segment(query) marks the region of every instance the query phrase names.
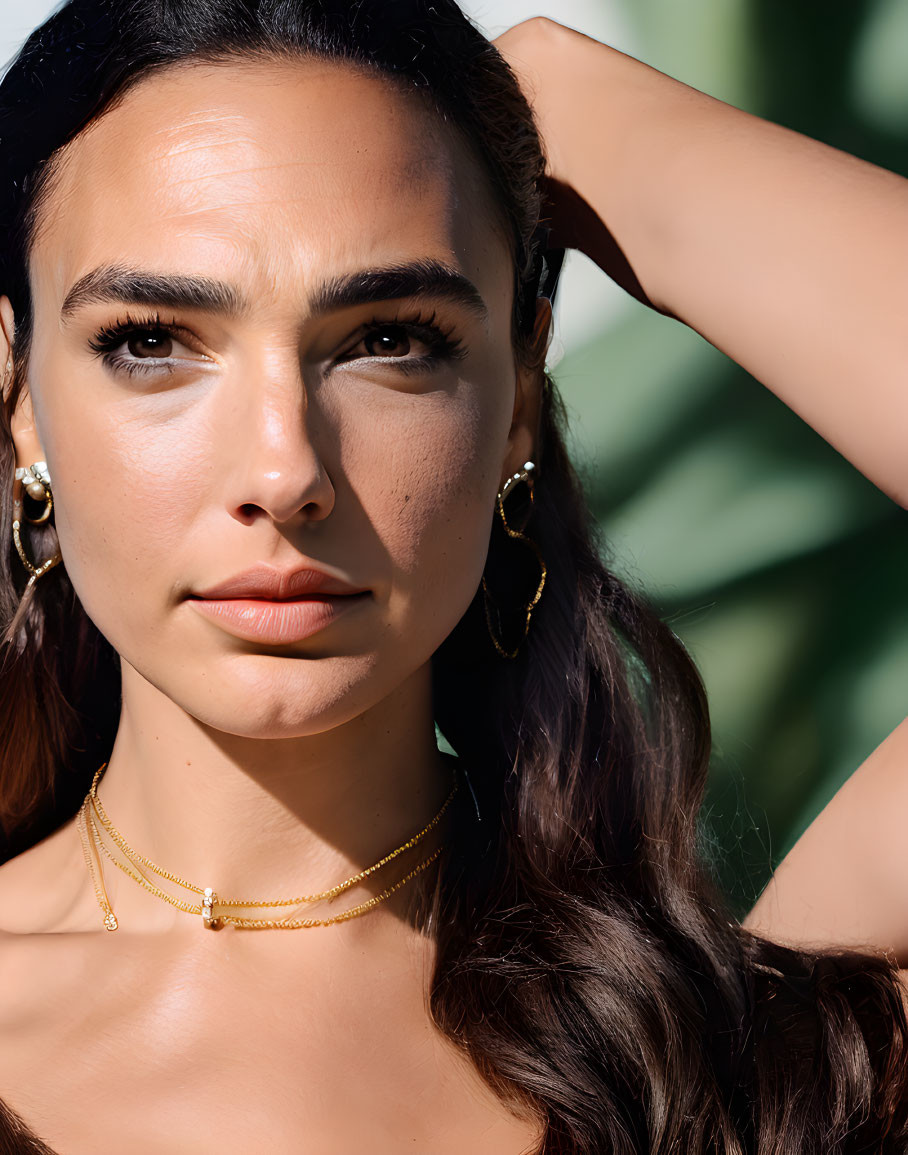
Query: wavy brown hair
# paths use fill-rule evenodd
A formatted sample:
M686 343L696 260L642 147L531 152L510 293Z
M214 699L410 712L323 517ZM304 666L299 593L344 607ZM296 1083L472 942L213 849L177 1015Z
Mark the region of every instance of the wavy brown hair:
M433 660L437 722L469 775L430 917L438 951L430 1003L438 1027L465 1050L500 1096L544 1120L546 1155L707 1152L719 1155L903 1151L906 1147L908 1032L895 973L886 960L853 954L809 955L754 939L732 920L698 853L698 822L711 750L708 711L701 679L683 646L649 606L602 564L603 550L565 447L563 411L555 385L545 376L536 496L528 527L549 564L545 595L517 661L504 662L490 643L480 593ZM69 817L113 743L118 713L118 658L85 614L62 565L22 597L26 577L11 546L11 509L14 457L8 422L25 378L32 324L27 258L59 150L144 76L180 62L279 54L355 62L416 93L465 139L485 174L514 260L513 340L516 354L528 362L538 263L538 225L544 202L544 160L530 108L503 59L450 0L71 0L31 37L0 84L0 290L10 296L17 320L13 383L5 398L0 435L0 532L11 547L0 554L0 610L5 637L0 670L0 818L10 855ZM522 583L504 535L494 529L485 574L503 603ZM56 545L53 524L30 530L30 548L42 558Z

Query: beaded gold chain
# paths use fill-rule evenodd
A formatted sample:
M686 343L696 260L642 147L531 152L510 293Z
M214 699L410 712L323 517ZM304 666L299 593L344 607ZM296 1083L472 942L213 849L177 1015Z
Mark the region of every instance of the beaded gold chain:
M423 829L377 862L331 888L319 893L275 900L220 899L213 888L197 886L160 867L131 847L109 818L97 794L97 786L106 762L96 773L76 818L86 864L107 929L114 932L119 926L104 884L102 854L146 890L178 909L202 918L204 927L213 928L222 923L245 929L298 929L332 925L358 917L378 906L432 864L441 854L441 846L420 862L402 878L378 894L338 914L324 918L252 918L229 912L256 907L264 908L295 907L332 899L364 880L397 857L416 846L438 824L449 807L458 789L456 781L438 812ZM158 887L149 876L149 872L200 896L199 903L183 900ZM124 857L125 862L115 855L105 841L105 832Z

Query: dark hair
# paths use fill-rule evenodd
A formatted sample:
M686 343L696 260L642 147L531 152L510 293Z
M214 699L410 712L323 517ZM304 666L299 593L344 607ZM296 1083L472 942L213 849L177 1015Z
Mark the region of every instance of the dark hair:
M892 965L882 959L850 954L815 956L774 946L747 934L731 920L700 858L697 827L711 745L703 684L683 646L654 612L603 565L590 514L565 449L563 408L551 379L544 377L538 484L528 527L549 565L545 594L517 660L504 662L489 641L480 593L434 658L436 721L466 767L480 820L467 790L430 917L438 951L430 1005L439 1027L465 1050L500 1096L544 1119L548 1155L620 1155L627 1152L803 1153L902 1151L906 1141L908 1030ZM542 205L544 164L532 113L505 61L450 0L71 0L29 39L0 86L0 231L0 290L9 293L17 318L14 385L4 408L0 463L4 479L0 531L11 542L12 448L8 420L22 382L31 326L27 254L56 151L149 72L178 62L277 53L353 61L422 95L468 143L484 172L513 251L515 275L513 341L520 357L532 356L526 323L534 292L534 239ZM3 554L0 599L7 636L2 669L0 818L14 849L71 810L113 742L117 716L117 658L80 606L62 565L22 597L25 576L11 548ZM486 568L489 584L506 602L520 567L496 528ZM52 525L32 534L38 557L54 549Z

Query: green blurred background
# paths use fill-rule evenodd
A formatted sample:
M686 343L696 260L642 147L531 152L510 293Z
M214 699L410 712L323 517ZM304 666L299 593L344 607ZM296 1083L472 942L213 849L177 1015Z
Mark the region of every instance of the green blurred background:
M741 913L750 906L778 860L847 777L908 713L908 602L902 585L908 566L907 516L766 389L691 330L625 298L609 322L568 347L554 374L572 412L575 446L616 572L647 593L691 651L706 681L716 741L704 833L717 866ZM785 2L629 0L622 8L636 57L734 104L908 176L908 5L902 0L824 5Z

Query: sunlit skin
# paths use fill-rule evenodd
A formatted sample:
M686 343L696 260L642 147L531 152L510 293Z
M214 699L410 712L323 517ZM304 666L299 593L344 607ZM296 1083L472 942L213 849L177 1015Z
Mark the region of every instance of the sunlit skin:
M272 898L329 886L402 842L432 815L450 788L451 772L437 752L429 692L430 657L469 605L481 577L498 488L534 451L539 372L516 362L511 340L512 259L475 162L416 97L345 67L311 61L185 67L148 79L65 150L31 257L35 334L14 432L19 465L46 458L53 481L56 524L67 571L85 609L122 658L123 716L102 791L106 808L134 846L175 872L236 895ZM275 934L211 933L109 868L108 886L122 929L105 933L72 823L7 867L2 884L4 930L21 934L22 948L5 956L6 980L19 986L47 969L41 996L4 1009L0 1085L32 1126L62 1149L97 1140L93 1086L118 1106L109 1150L158 1150L148 1120L205 1149L255 1151L266 1118L269 1149L293 1149L303 1127L315 1151L524 1151L538 1128L513 1116L429 1022L424 1003L432 949L393 903L344 927ZM241 640L198 612L187 596L258 563L317 566L368 594L311 637L282 645ZM230 311L84 300L62 314L65 298L87 273L110 266L220 281L236 299ZM314 311L315 296L332 278L430 260L468 279L481 299L471 304L428 294ZM130 319L139 331L102 354L97 335ZM408 322L437 326L445 338L398 328ZM16 323L4 301L5 333Z
M104 790L109 810L138 846L175 869L262 896L334 879L406 837L436 808L449 780L432 735L427 659L467 606L480 576L497 487L534 451L539 375L515 363L510 340L511 264L475 166L416 99L346 69L309 62L186 69L148 79L70 147L47 205L32 264L37 333L15 434L18 464L49 460L66 568L91 615L124 658L124 715ZM511 1154L534 1149L538 1127L511 1114L431 1026L424 1007L433 951L394 903L336 933L211 934L117 876L110 882L123 929L103 932L71 824L0 868L0 1091L66 1155L176 1150ZM694 328L769 387L896 501L908 505L904 451L908 205L903 178L718 102L608 47L544 20L529 21L497 40L536 108L554 188L575 194L554 208L557 238L584 251L634 294ZM819 820L750 918L755 930L798 943L903 944L905 872L897 827L905 745L903 725ZM185 338L172 376L118 377L88 344L128 310L96 303L61 321L63 300L88 271L109 264L224 280L248 306L236 316L179 310ZM369 599L314 636L279 650L240 642L197 614L184 595L262 560L284 565L302 558L371 591ZM489 314L427 297L313 314L312 297L327 278L412 259L439 261L470 279ZM413 377L395 363L425 351L396 345L364 356L362 327L419 306L461 339L465 356ZM859 862L864 855L886 874L884 902L873 903ZM0 299L4 358L16 318ZM536 337L543 345L549 317L542 307Z
M191 70L145 85L123 109L92 128L66 158L54 201L66 207L57 227L51 210L35 255L36 336L30 369L38 430L54 481L57 527L68 572L89 614L124 659L124 721L106 780L111 805L138 835L122 782L177 776L188 824L178 836L168 797L168 837L193 847L186 869L216 871L224 886L276 883L274 852L288 862L286 838L275 839L267 862L258 821L272 818L266 794L247 780L283 780L284 810L296 791L330 790L329 809L389 775L397 780L393 799L382 781L375 796L395 805L412 794L434 745L426 703L429 656L460 617L478 585L501 473L529 457L528 435L515 429L516 452L509 443L516 375L509 340L511 270L503 243L479 205L473 171L416 103L343 69L314 65ZM241 319L158 310L188 329L169 370L133 377L108 371L89 345L99 329L143 312L132 306L88 305L62 324L59 309L67 290L90 270L110 264L215 278L235 286L248 305ZM259 561L323 566L373 595L320 636L282 649L243 644L195 613L184 597ZM330 277L422 258L452 263L476 283L490 311L487 323L446 302L426 300L369 305L310 320L306 300ZM465 343L466 358L417 376L372 355L358 341L365 323L432 316ZM212 758L243 772L219 777L215 800L204 770L195 798L185 768Z

